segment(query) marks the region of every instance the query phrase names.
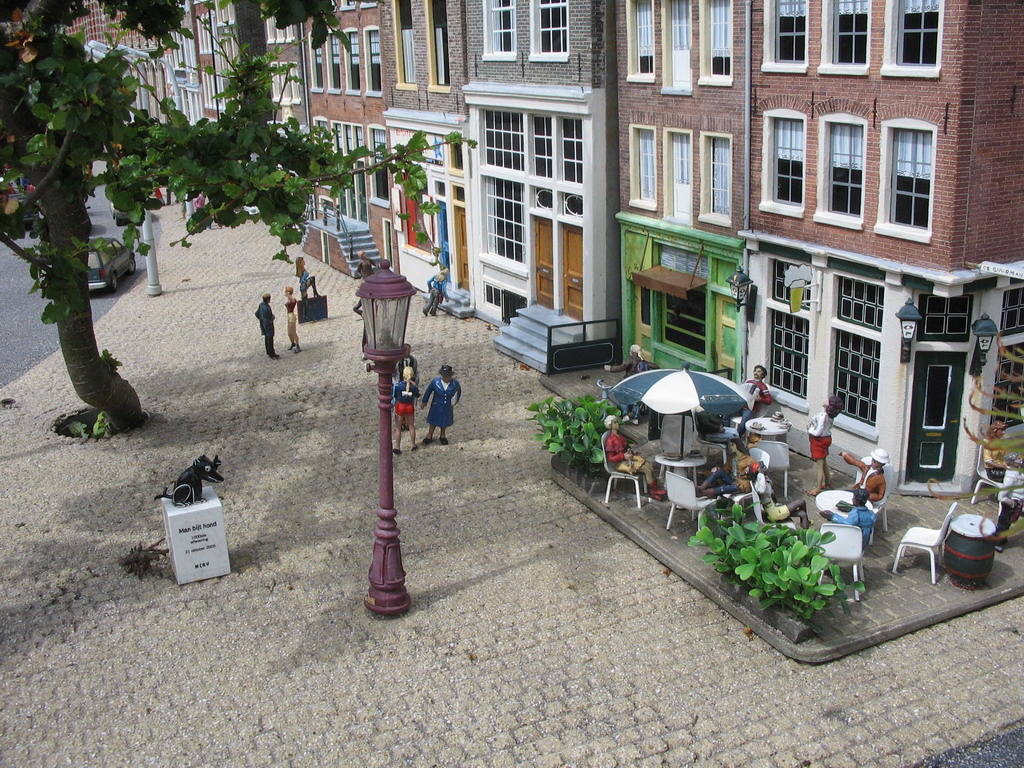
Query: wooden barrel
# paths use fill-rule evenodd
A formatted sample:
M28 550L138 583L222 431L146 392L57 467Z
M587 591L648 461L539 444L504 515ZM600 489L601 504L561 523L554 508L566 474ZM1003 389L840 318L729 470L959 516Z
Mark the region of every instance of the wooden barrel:
M994 542L990 537L995 531L995 524L979 515L962 515L951 523L949 534L945 542L943 564L954 585L961 588L973 590L983 586L984 581L991 571L994 557Z

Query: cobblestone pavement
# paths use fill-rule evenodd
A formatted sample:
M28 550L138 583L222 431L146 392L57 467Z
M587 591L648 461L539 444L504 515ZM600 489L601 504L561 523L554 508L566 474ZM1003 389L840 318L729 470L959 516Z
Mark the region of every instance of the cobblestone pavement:
M192 249L160 249L161 297L149 298L139 282L96 324L100 345L115 354L154 418L141 430L87 446L50 433L51 421L78 408L59 357L54 355L0 391L17 405L0 411L3 555L0 636L0 766L244 765L473 766L901 766L988 735L1024 717L1020 602L1013 600L819 666L800 664L777 652L552 483L523 406L547 395L536 375L493 351L487 324L411 313L409 337L426 379L444 361L453 365L465 391L447 447L435 445L397 457L397 503L413 609L402 618L373 619L363 607L376 503L376 384L359 359L360 323L351 312L356 282L313 261L308 265L331 302L332 319L299 327L304 352L266 358L253 314L264 289L273 292L283 340L282 287L295 282L290 265L268 259L275 248L261 228L204 232ZM159 540L163 526L154 496L200 452L220 454L226 481L220 486L234 571L227 577L177 587L166 568L143 580L123 574L115 562L137 543ZM164 242L180 235L180 222L164 212Z

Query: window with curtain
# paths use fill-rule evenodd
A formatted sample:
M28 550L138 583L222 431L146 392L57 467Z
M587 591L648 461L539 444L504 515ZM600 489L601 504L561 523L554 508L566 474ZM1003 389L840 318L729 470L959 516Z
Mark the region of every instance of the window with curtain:
M869 0L835 0L833 62L837 64L867 64L868 36Z
M655 142L654 131L650 129L637 129L637 161L638 199L646 201L655 201L655 187L656 183L655 168L656 163L655 156Z
M687 223L691 223L692 213L692 162L691 139L690 134L674 133L671 136L672 188L672 205L673 217Z
M891 222L915 227L928 228L930 221L930 204L933 166L932 161L932 134L926 131L895 129L893 133L893 176L891 196Z
M731 0L711 0L712 75L731 76L731 56L732 50L731 27Z
M712 189L711 212L727 216L731 215L731 174L730 139L720 137L713 137L711 141L711 165Z
M516 0L490 0L490 11L488 15L490 30L489 40L491 53L513 53L516 49Z
M937 62L939 31L939 0L900 0L899 23L899 50L898 61L899 65L918 66L934 66Z
M653 4L652 0L635 0L634 4L635 20L636 74L652 74L654 70L654 37Z
M402 83L416 83L416 65L415 42L412 15L412 0L398 0L398 17L400 29L400 40L401 50L398 55L399 63L398 81Z
M690 0L671 0L669 7L671 28L672 86L679 88L688 89L692 86L690 62L691 36Z
M863 155L864 129L859 125L829 124L830 178L829 211L854 216L860 216L862 212L863 188Z
M775 201L798 205L803 204L804 138L804 124L801 120L779 118L774 121L775 153Z
M806 0L776 0L776 61L787 63L805 63L806 49L806 29L807 11Z
M431 21L433 29L434 77L435 84L441 86L450 86L448 29L446 0L431 0Z

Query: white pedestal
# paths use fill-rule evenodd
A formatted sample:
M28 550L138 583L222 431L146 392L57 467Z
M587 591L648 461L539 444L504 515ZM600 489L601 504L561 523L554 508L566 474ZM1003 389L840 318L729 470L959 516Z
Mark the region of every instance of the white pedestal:
M202 492L203 501L186 507L176 507L170 499L162 499L166 536L172 568L179 585L231 573L224 525L222 505L214 489L207 485Z

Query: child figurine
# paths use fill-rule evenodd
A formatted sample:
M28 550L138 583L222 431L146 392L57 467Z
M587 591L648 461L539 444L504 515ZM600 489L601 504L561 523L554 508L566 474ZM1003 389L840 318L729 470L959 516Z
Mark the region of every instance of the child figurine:
M298 301L294 299L294 289L291 285L284 288L285 296L285 306L287 314L287 330L290 343L289 349L295 353L299 353L301 349L297 332L297 316L295 310Z
M403 428L411 433L412 451L417 451L415 421L415 403L419 396L419 389L414 380L414 369L407 365L402 372L402 381L393 385L393 396L396 419L394 455L400 455Z
M458 381L453 378L453 368L446 364L440 367L438 376L434 378L425 390L422 401L421 408L427 407L428 402L433 398L427 417L429 427L427 436L423 439L422 444L427 445L432 444L435 428L440 427L439 442L443 445L449 445L446 436L446 429L452 425L454 407L461 399L461 387Z
M837 395L831 395L823 405L823 410L814 416L809 424L807 429L810 445L810 456L817 466L817 486L806 493L810 496L815 496L820 492L831 487L830 475L827 462L829 449L832 442L831 431L833 420L843 410L843 400Z

